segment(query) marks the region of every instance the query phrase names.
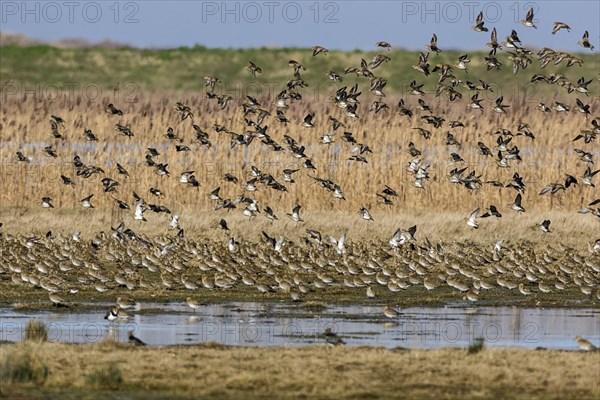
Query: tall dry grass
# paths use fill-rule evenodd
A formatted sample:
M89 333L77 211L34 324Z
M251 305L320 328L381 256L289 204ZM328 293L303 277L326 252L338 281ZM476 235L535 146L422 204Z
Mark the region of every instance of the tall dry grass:
M134 210L133 191L151 203L165 205L175 213L191 214L213 210L215 203L207 194L221 186L221 197L233 199L242 194L257 199L261 209L269 205L282 220L295 204L301 204L303 214L330 212L355 215L359 223L358 209L366 206L377 220L390 215L411 215L417 213L456 213L466 217L471 210L493 204L504 214L515 213L509 209L517 191L485 184L473 191L448 182L448 172L454 168L468 167L466 172L474 171L485 181L496 180L506 184L516 171L523 177L527 187L522 200L527 214L557 212L596 223L596 217L575 213L600 195L596 188L580 185L587 164L577 158L574 148L581 148L598 156L598 141L587 144L572 141L581 129L591 129L591 120L576 112L543 114L535 109L538 100L553 104L554 99L537 99L534 103L505 97L505 103L511 105L505 116L492 112L494 94L485 95L484 112L466 109L468 92L463 100L450 104L442 98L424 97L435 113L446 119L445 124L437 130L419 119L427 113L416 110L417 97L405 95L406 104L414 113L412 118L396 114L397 95L384 98L392 110L376 114L368 111L368 105L376 98L367 92L362 95L357 119L347 118L326 95L293 103L285 113L290 122L286 126L267 116L268 134L285 148L284 135L289 135L306 147L306 154L316 166L316 171L304 169L289 151L275 152L255 139L250 145L231 148L229 134L215 132L212 125L219 124L238 133L254 129L245 125L240 104L245 99L234 99L224 111L202 95L175 93L141 93L136 103L115 104L125 112L123 117L108 115L104 110L107 102L92 102L82 95L75 96L74 101L52 101L29 98L24 101L10 97L2 104L1 191L1 204L22 216L41 206L41 198L50 195L56 208L47 211L59 219L68 216L75 225L84 226L90 212L109 211L111 220L132 219L132 212L118 211L115 198L125 201ZM516 134L518 122L527 122L536 139L515 135L511 143L521 149L522 162L511 162L511 168L499 168L495 158L479 155L476 143L481 140L496 154L496 129L505 128ZM424 190L413 187L414 175L405 169L412 158L406 150L410 141L421 151L423 163L431 164ZM270 174L287 187L288 192L278 192L262 184L252 193L245 191L244 182L249 178L251 165ZM366 164L350 160L352 145L340 139L344 131L351 131L358 142L366 144L373 150ZM579 178L579 185L553 195L537 195L546 184L564 181L567 173ZM106 172L86 179L77 176L71 162L77 153L84 163L100 166ZM148 146L162 153L154 161L169 164L170 177L158 175L144 164ZM316 184L310 176L331 179L342 187L346 200L335 199L330 192ZM347 125L336 132L334 145L320 144L321 134L331 131L328 115L334 116ZM50 114L62 116L67 122L60 131L67 138L63 141L50 136ZM175 152L175 142L164 137L168 127L173 127L176 133L192 150L188 152ZM392 206L384 205L376 195L388 184L399 193ZM210 134L211 148L194 143L193 122ZM180 172L194 170L201 188L186 187L178 181ZM194 120L181 121L179 114L173 107L178 100L190 106L195 115ZM103 193L100 180L105 177L120 181L117 193ZM300 168L294 176L297 183L287 184L280 179L284 168ZM129 126L136 136L130 138L118 135L114 129L117 123ZM315 127L310 130L300 123L309 111L315 112ZM95 210L80 210L79 200L91 194ZM460 148L445 145L446 133L451 131L461 144ZM275 114L273 98L258 98L263 107ZM100 142L85 142L83 129L92 129ZM53 158L43 155L43 148L52 143L59 157ZM224 173L232 173L241 180L238 185L222 181ZM413 127L428 128L434 135L427 141ZM15 161L16 150L33 159L29 164ZM458 152L466 162L453 164L448 155L452 152ZM592 115L599 115L599 102L589 97ZM163 198L156 198L148 192L152 186L166 193ZM61 174L72 178L76 184L74 188L62 184ZM116 172L117 161L129 171L128 179ZM452 120L461 120L466 127L452 129L446 124ZM574 96L558 100L574 105ZM230 214L221 209L214 216L223 217ZM242 213L240 207L230 213Z

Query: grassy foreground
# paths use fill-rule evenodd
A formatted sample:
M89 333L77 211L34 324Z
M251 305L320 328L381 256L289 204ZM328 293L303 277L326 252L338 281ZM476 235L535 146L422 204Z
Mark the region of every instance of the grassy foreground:
M46 374L38 374L36 382L1 384L2 396L11 398L112 399L156 398L235 399L291 398L330 399L383 398L423 399L427 398L450 399L597 399L600 395L600 352L537 351L518 349L487 349L472 355L464 349L417 350L390 350L372 347L362 347L246 348L215 345L134 348L125 345L106 342L93 345L75 345L54 343L6 345L0 346L0 366L10 357L14 359L28 353L36 366L45 370Z

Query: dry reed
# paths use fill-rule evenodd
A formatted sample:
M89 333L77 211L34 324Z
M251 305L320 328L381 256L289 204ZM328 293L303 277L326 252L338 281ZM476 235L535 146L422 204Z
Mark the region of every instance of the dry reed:
M152 203L165 205L174 213L190 216L203 212L208 216L216 203L207 196L214 188L221 187L220 197L233 199L242 194L257 199L262 210L269 205L282 220L295 204L301 204L303 215L355 215L361 229L372 229L358 215L359 207L368 207L378 223L392 215L401 215L410 219L419 213L435 215L455 214L462 220L474 209L495 204L505 216L515 213L508 208L517 194L513 189L496 187L484 182L494 180L507 184L515 171L522 175L527 186L522 201L528 215L534 215L537 224L543 219L539 213L560 213L593 228L597 218L590 215L578 215L577 211L598 197L597 188L581 185L582 176L587 164L577 158L574 148L582 148L598 156L597 145L571 141L581 129L590 127L590 121L575 111L545 115L535 109L535 103L520 102L512 104L506 116L500 116L488 108L483 112L466 109L465 101L449 104L442 99L427 99L435 115L442 115L447 121L460 120L466 127L451 129L446 125L437 130L423 123L414 97L406 96L406 105L415 111L412 118L395 114L396 97L386 98L393 110L374 114L361 105L358 119L345 118L333 103L322 98L315 101L308 100L292 104L286 115L291 122L285 126L269 116L264 123L273 139L284 146L284 135L289 135L306 147L306 154L318 169L309 171L287 151L273 152L256 138L249 146L230 147L230 135L213 131L213 124L220 124L239 134L251 128L244 126L242 109L234 102L224 110L203 96L148 93L140 95L138 102L120 106L125 113L123 117L106 115L103 104L89 102L81 95L69 103L37 102L31 98L23 102L10 98L2 104L1 203L13 216L37 218L31 209L40 207L42 197L51 196L56 209L45 210L60 219L68 216L71 226L85 227L89 215L96 215L100 210L110 213L110 221L131 220L132 213L119 210L115 198L125 201L134 210L133 191ZM476 143L482 140L495 154L496 131L502 127L516 132L518 122L527 122L536 139L515 135L511 144L521 148L522 162L511 161L511 168L500 168L495 158L479 155ZM414 175L405 168L412 158L407 151L409 141L422 151L422 163L431 165L424 189L413 187ZM285 184L288 192L279 192L259 183L256 192L245 191L245 181L251 178L251 165ZM448 182L449 171L463 166L481 176L484 185L474 190ZM366 163L350 161L352 145L341 140L342 131L352 132L358 142L366 144L373 150ZM566 173L576 176L581 184L553 195L537 195L546 184L564 182ZM76 153L86 165L98 165L106 172L86 179L76 176L72 161ZM144 156L150 146L162 153L153 160L167 164L171 177L157 175L154 168L146 166ZM320 144L322 133L331 132L328 115L337 117L347 125L336 132L336 142L330 145ZM65 118L64 141L52 138L48 118L52 114ZM340 185L346 200L339 200L310 177L328 178ZM209 133L212 148L195 143L192 121ZM199 188L187 187L179 182L179 174L192 169L201 184ZM182 121L173 106L177 100L191 106L195 119ZM377 195L387 184L397 191L399 197L390 197L394 205L384 205ZM117 193L103 193L100 181L105 176L120 181ZM316 112L315 127L311 129L301 127L301 121L310 109ZM301 169L294 176L296 183L287 184L280 179L284 168ZM131 139L115 133L116 122L131 127L135 135ZM168 126L173 126L182 143L171 142L164 137ZM95 210L82 210L78 201L91 194ZM83 129L92 129L100 141L94 144L83 140ZM450 130L461 144L460 148L445 145L446 134ZM57 158L44 157L42 149L52 143L58 154ZM434 133L427 141L413 127L425 127ZM232 173L241 180L238 184L223 182L224 173ZM33 159L29 164L15 161L16 150ZM450 162L450 152L458 152L466 161L459 163ZM61 174L73 178L76 187L62 185ZM223 210L214 214L216 219L242 212L239 208L229 213ZM117 174L116 162L128 169L129 178ZM265 108L275 113L271 98L260 98ZM175 144L188 144L191 152L175 152ZM152 186L166 193L157 199L148 192ZM598 101L592 101L592 113L599 113ZM257 219L267 221L260 213Z

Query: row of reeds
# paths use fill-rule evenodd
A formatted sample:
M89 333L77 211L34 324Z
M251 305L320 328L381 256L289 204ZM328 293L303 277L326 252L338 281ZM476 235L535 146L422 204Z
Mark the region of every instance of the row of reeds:
M575 212L599 196L595 188L581 185L581 178L587 166L595 167L578 159L575 147L598 155L597 143L572 142L581 129L591 129L590 119L577 112L542 114L531 104L511 104L511 98L504 101L511 106L506 115L498 115L488 108L483 112L467 109L464 101L451 104L435 98L427 99L435 114L447 119L439 130L423 123L414 97L406 97L406 105L415 112L412 118L395 114L397 98L386 99L392 110L376 114L367 111L367 104L360 106L358 119L347 118L333 103L294 103L285 113L290 122L285 126L268 116L265 123L273 139L286 148L283 136L288 134L306 147L306 154L316 166L316 171L303 168L302 161L291 156L288 151L273 152L256 138L249 146L230 147L230 134L214 132L213 125L220 124L237 133L253 129L244 125L242 109L233 103L223 111L214 103L200 96L180 97L155 93L142 97L139 102L121 106L125 114L121 117L105 114L104 104L87 104L81 97L78 106L58 108L51 104L36 105L32 98L24 102L8 101L3 104L1 174L3 206L38 207L43 196L50 196L57 208L78 208L80 199L94 193L93 204L98 208L114 208L116 197L133 206L133 190L151 203L164 204L175 212L213 209L216 203L207 196L214 188L221 187L221 197L232 199L242 194L259 200L261 207L270 206L280 213L298 203L306 210L355 212L361 207L385 211L464 211L493 204L504 210L514 201L516 191L485 184L473 191L448 182L449 170L467 167L466 173L474 170L483 182L495 180L506 184L516 171L523 177L527 187L523 196L523 204L527 211L557 210ZM522 162L513 161L510 168L499 168L496 157L484 157L477 152L477 141L483 142L496 154L497 129L504 128L516 133L519 122L527 123L536 139L515 135L511 143L521 149ZM301 169L295 176L296 183L286 185L288 192L279 192L259 183L257 192L245 192L244 182L249 179L251 165L281 181L282 169ZM413 187L414 175L405 168L413 158L406 150L410 141L422 152L422 164L430 164L429 178L422 189ZM369 163L349 161L353 146L340 139L344 131L352 132L357 141L370 147L374 154L364 154ZM553 195L538 196L539 191L547 184L564 182L567 173L576 176L580 184ZM161 154L154 161L169 164L170 177L157 175L154 168L146 167L144 158L148 147L157 148ZM85 164L99 166L106 172L86 179L76 176L72 161L76 153ZM322 134L331 131L328 115L335 116L347 125L336 132L336 142L330 145L320 144ZM338 200L313 180L310 176L334 180L342 189L347 200ZM60 129L65 141L52 138L48 118L52 114L66 119L66 126ZM384 205L376 194L381 192L386 184L399 192L393 206ZM209 133L212 147L202 146L194 141L193 122ZM194 120L181 121L173 106L178 100L192 107ZM179 182L179 174L192 169L200 182L200 188L187 187ZM121 182L117 193L103 193L100 181L105 176ZM136 135L132 138L119 136L114 129L116 123L129 126ZM309 111L315 112L315 127L310 130L300 123ZM85 142L83 129L92 129L101 141L95 143ZM182 142L168 141L164 136L168 126L172 126ZM57 151L57 159L43 155L43 148L51 143ZM461 147L444 145L448 131L461 143ZM237 185L223 181L224 173L232 173L241 180ZM152 186L165 192L165 198L157 199L147 192ZM16 150L33 159L29 164L15 161ZM424 139L415 129L421 126L432 131L432 138ZM61 174L72 178L76 183L74 188L62 184ZM466 127L452 129L446 124L452 120L462 121ZM449 156L452 151L460 154L465 162L453 163ZM175 144L187 144L192 150L188 152L175 152ZM116 162L128 169L129 177L117 174ZM275 114L275 107L260 98L267 110ZM598 113L598 102L592 102L592 113Z

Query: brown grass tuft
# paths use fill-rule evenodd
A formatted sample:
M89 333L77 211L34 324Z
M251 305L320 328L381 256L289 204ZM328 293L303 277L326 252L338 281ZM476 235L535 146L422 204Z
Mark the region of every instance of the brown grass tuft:
M31 320L27 323L25 339L27 341L42 342L46 342L48 338L48 334L46 326L43 322L35 320Z

